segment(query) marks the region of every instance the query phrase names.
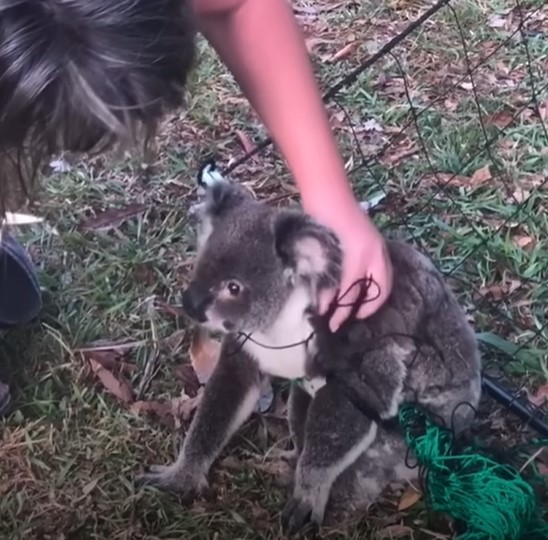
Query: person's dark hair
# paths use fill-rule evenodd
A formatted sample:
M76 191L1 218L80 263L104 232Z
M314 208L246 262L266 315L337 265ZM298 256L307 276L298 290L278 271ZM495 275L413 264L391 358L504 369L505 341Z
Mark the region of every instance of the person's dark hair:
M4 210L6 191L16 173L18 185L27 191L35 172L44 160L62 151L87 152L102 150L117 141L135 143L141 133L149 137L165 112L182 104L183 91L194 60L194 24L185 0L0 0L0 211Z

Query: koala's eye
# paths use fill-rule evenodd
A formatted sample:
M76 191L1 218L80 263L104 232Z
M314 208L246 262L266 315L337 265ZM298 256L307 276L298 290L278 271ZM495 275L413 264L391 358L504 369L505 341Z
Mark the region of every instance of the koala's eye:
M235 282L230 282L227 284L227 288L229 292L232 296L237 296L240 294L241 288L239 284Z

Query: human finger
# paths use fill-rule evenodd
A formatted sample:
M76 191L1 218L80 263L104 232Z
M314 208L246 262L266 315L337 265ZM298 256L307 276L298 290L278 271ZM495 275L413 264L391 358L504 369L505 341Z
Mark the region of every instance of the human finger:
M377 311L383 303L386 297L385 290L385 283L379 284L373 278L368 284L365 296L361 298L361 303L355 315L357 319L365 319Z
M379 310L386 301L391 293L393 281L393 271L389 261L386 261L384 269L383 277L377 281L373 279L370 283L367 297L360 307L356 315L357 319L365 319L372 315Z
M324 315L328 310L330 306L334 300L337 294L336 289L326 289L328 290L323 290L319 293L318 300L318 311L320 315Z
M356 319L365 319L369 317L375 313L382 305L384 301L384 299L379 298L374 301L364 302L356 314Z
M336 332L342 324L349 316L357 299L359 291L354 287L349 287L344 285L339 289L343 292L338 295L336 300L337 306L330 319L330 328L332 332Z

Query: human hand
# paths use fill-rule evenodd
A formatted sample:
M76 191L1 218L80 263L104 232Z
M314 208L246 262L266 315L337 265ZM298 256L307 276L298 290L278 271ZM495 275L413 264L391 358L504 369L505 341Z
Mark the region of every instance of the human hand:
M382 235L365 212L356 202L352 201L344 205L336 206L324 204L308 208L308 213L320 223L332 230L340 239L343 256L341 282L339 290L322 291L319 301L320 314L324 314L337 295L337 305L330 320L330 329L335 332L349 316L353 305L360 293L360 283L371 281L365 300L355 315L359 319L363 319L373 314L384 304L392 289L393 270Z

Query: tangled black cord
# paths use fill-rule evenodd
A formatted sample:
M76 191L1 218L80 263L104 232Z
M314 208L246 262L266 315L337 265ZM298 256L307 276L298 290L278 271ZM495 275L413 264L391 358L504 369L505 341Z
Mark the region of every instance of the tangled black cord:
M359 380L364 385L360 391L356 390L348 380L355 374L355 363L351 361L373 350L375 346L349 347L344 338L351 326L360 322L356 317L359 310L366 303L376 299L380 293L380 287L370 276L356 281L340 296L335 297L324 315L314 314L310 319L313 330L307 338L299 342L278 346L270 346L253 339L251 334L239 333L236 340L238 347L227 354L237 354L248 340L264 348L280 350L308 345L313 338L318 338L318 350L313 363L325 377L326 383L338 387L350 402L363 414L389 432L402 432L398 416L389 419L381 418L377 405L379 401L374 399L378 392L377 385L372 381ZM418 407L426 416L417 418L416 423L412 428L418 436L424 429L424 417L450 433L453 451L457 453L462 449L473 444L483 452L502 462L508 462L511 454L517 454L521 449L517 447L512 451L500 447L494 444L481 444L473 438L471 428L459 432L457 417L462 408L468 407L476 418L479 410L471 403L464 401L457 404L453 409L449 423L440 415L422 406ZM413 356L409 361L408 368L412 367L418 359L423 347L428 347L444 364L445 356L442 350L426 335L416 335L399 332L391 332L375 338L377 346L380 340L398 338L404 338L412 341L415 349ZM351 308L350 314L337 332L332 332L329 325L329 320L337 308L342 306ZM411 448L407 448L405 463L410 468L419 468L418 475L421 486L427 486L428 467L412 462ZM352 288L357 286L361 289L353 303L342 303ZM336 361L328 364L322 360L326 357L336 357ZM374 285L377 289L377 296L368 295Z
M362 306L369 302L376 300L380 295L380 288L371 275L355 281L339 298L336 294L324 315L313 314L310 319L313 330L306 338L297 342L285 345L274 346L261 343L252 337L252 333L238 332L234 340L237 347L226 354L231 356L240 352L247 341L251 342L266 349L281 350L303 346L307 347L311 340L321 332L328 335L332 333L329 326L329 321L336 310L340 307L351 307L351 310L347 318L341 326L339 332L355 322L357 313ZM345 304L341 302L356 285L361 289L353 302ZM377 296L373 297L367 297L372 284L376 284L378 291Z
M377 299L380 294L380 287L371 275L355 281L341 296L337 293L324 314L312 314L309 320L313 329L305 339L285 345L267 345L253 338L251 333L238 332L233 340L234 348L226 350L225 354L231 356L239 353L248 341L266 349L283 350L302 346L307 347L315 337L318 341L317 351L312 363L320 375L325 377L327 384L338 387L362 414L391 431L398 430L398 418L381 418L377 405L382 399L378 394L377 385L360 379L364 391L359 391L351 385L350 379L355 375L355 366L363 355L374 350L375 346L368 346L357 348L346 341L347 333L352 326L361 322L356 316L362 306ZM445 358L441 350L425 336L419 336L397 332L392 332L376 338L376 345L382 339L405 338L413 341L415 352L407 367L412 367L419 356L423 346L428 346L436 352L442 362ZM336 332L331 331L329 321L338 307L351 307L349 315ZM347 303L342 302L356 285L360 289L354 301ZM376 289L376 295L369 294L374 285ZM443 426L444 422L441 417L436 420ZM334 363L325 359L336 358Z
M318 340L318 350L313 363L325 377L326 384L337 387L355 408L368 419L378 424L386 433L399 434L404 438L404 431L398 415L391 418L381 418L378 406L379 400L374 400L379 391L373 381L360 380L362 387L359 391L354 388L350 380L355 373L352 360L358 356L370 352L372 348L349 348L345 340L346 332L359 321L356 317L361 307L366 303L378 298L380 287L371 276L355 281L341 296L337 294L324 315L313 314L310 319L313 330L307 338L299 342L278 346L270 346L253 339L251 334L239 333L236 338L237 348L226 354L237 354L248 340L264 348L279 350L308 345L315 336ZM451 443L451 453L456 454L462 449L473 444L470 432L470 428L459 433L457 429L457 414L463 406L471 409L475 418L478 411L470 402L461 402L453 408L449 426L443 417L421 406L419 408L424 415L417 415L411 426L407 425L405 429L410 430L418 437L425 431L427 419L448 432ZM415 346L414 356L409 363L410 368L420 356L422 346L429 346L444 363L444 353L427 337L395 332L385 334L375 340L403 337L412 340ZM417 469L417 479L422 491L426 494L429 480L429 467L416 461L412 448L406 445L404 463L410 469ZM329 321L337 307L352 307L348 317L337 332L331 332ZM483 444L480 449L503 462L508 462L509 455L497 448ZM357 286L360 289L356 298L352 303L342 303L352 289ZM337 357L329 366L321 359L326 357ZM368 295L373 286L377 286L377 296Z

